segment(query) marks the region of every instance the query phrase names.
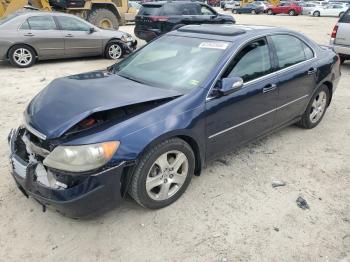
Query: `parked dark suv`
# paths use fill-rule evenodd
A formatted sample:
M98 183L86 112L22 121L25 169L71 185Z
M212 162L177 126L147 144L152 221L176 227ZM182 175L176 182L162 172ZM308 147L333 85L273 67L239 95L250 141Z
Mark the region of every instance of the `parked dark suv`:
M194 24L234 24L235 22L234 18L230 15L224 15L218 13L208 5L199 2L179 1L174 2L152 2L143 4L143 5L135 19L136 26L135 27L135 34L137 37L146 41L150 41L154 38L170 31L175 30L185 25Z

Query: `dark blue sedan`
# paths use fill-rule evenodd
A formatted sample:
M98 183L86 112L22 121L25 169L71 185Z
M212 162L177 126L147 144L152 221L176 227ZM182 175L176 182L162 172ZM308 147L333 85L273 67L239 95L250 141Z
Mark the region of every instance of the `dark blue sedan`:
M328 47L320 46L303 35L286 29L259 26L211 25L194 25L180 28L157 39L105 71L98 71L57 79L38 94L30 103L24 113L24 124L10 133L12 174L20 190L27 196L33 197L45 208L50 207L70 217L83 217L117 205L128 192L138 204L148 208L162 208L176 201L187 188L194 173L198 175L207 162L241 145L270 133L275 130L295 123L304 128L311 129L319 124L330 104L340 76L339 57Z

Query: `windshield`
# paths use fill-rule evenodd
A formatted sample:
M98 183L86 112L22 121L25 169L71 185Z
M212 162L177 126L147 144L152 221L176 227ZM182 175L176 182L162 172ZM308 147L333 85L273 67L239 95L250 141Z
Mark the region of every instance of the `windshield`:
M9 21L18 16L18 14L16 13L9 15L1 19L0 20L0 26L4 24Z
M116 65L114 69L118 75L139 82L163 88L188 91L201 85L208 75L213 69L220 59L225 51L229 46L228 42L173 36L164 36L146 46L138 52L135 53Z

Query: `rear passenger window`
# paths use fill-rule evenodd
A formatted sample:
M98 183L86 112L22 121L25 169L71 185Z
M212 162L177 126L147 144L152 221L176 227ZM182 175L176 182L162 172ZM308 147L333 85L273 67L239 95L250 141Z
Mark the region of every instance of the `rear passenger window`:
M274 35L276 36L271 36L276 50L279 65L279 69L282 69L288 67L306 60L312 58L314 55L312 50L303 42L297 38L293 36L287 35Z
M263 76L271 72L271 65L268 45L265 39L259 39L249 44L241 50L238 54L234 59L232 64L228 70L228 72L225 77L241 77L245 82L250 81Z
M159 15L161 7L163 7L160 5L146 5L142 6L138 14L138 15L147 16L155 16Z
M164 14L167 15L182 15L184 11L184 7L183 5L169 4L165 4L163 8Z
M35 16L27 19L27 21L28 25L31 30L55 30L57 29L56 24L52 16ZM24 26L26 25L24 24L23 24Z
M344 23L350 23L350 9L340 18L339 22Z

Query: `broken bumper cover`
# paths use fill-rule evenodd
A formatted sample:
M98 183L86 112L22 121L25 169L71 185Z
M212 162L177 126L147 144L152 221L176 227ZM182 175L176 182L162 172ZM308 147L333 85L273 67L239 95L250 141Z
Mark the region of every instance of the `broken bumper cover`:
M137 40L134 40L134 41L126 43L123 44L124 47L127 53L131 53L135 51L137 47L137 42L138 44Z
M65 189L54 189L41 184L36 179L35 169L37 164L27 162L22 159L16 154L15 143L14 143L17 138L17 130L10 132L9 140L11 151L10 157L11 169L11 173L19 189L28 197L32 197L42 205L44 210L48 207L68 217L77 218L84 218L89 217L110 209L118 205L122 201L121 190L121 178L125 166L124 162L119 165L91 175L87 175L81 183Z

